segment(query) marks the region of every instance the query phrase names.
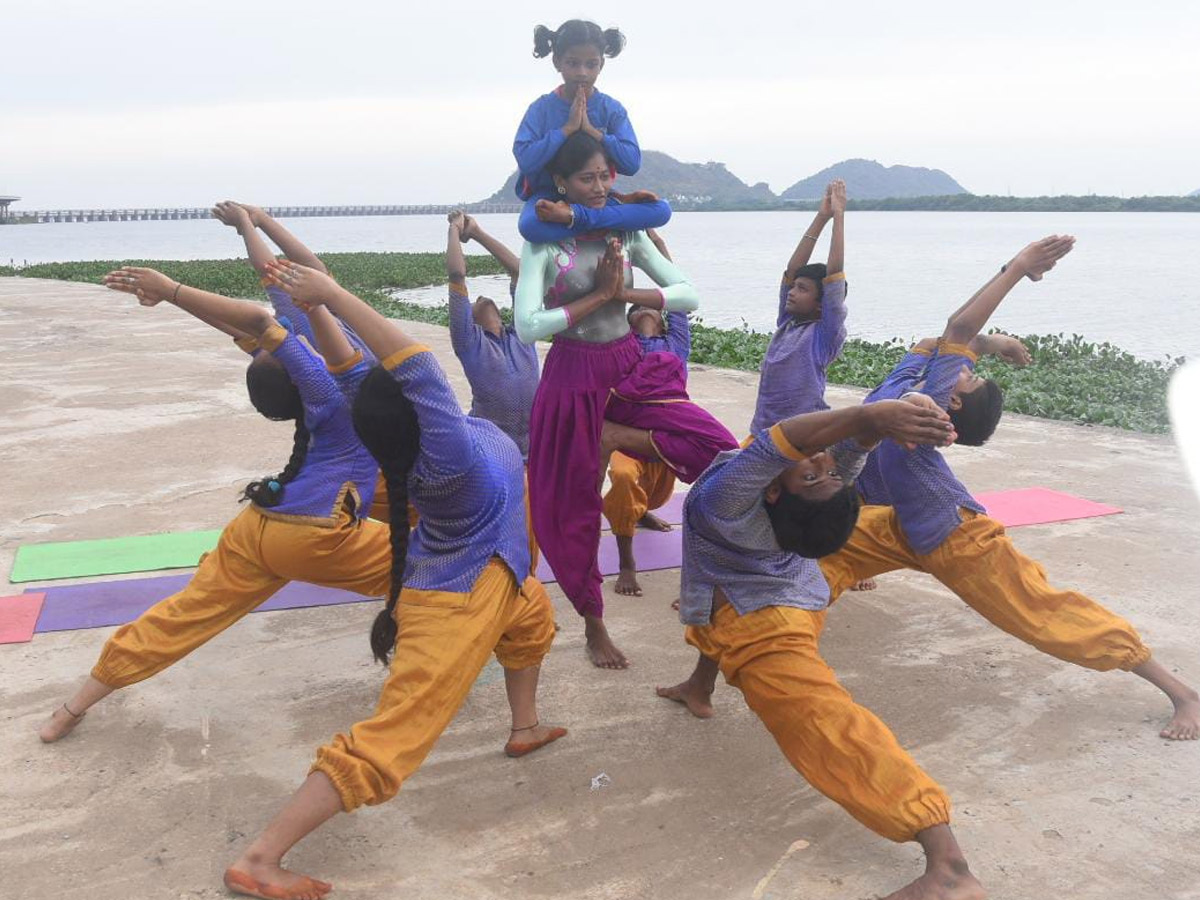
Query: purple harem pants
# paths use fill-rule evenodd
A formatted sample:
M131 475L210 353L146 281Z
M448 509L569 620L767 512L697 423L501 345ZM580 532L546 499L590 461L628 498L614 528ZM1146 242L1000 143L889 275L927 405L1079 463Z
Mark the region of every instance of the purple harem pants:
M546 358L531 412L528 464L531 517L536 539L561 588L582 616L603 616L603 601L598 556L602 508L600 489L600 436L604 419L652 432L651 437L664 462L685 482L693 482L721 451L739 447L732 434L711 415L688 399L683 364L670 353L652 353L644 356L633 333L604 345L557 337Z

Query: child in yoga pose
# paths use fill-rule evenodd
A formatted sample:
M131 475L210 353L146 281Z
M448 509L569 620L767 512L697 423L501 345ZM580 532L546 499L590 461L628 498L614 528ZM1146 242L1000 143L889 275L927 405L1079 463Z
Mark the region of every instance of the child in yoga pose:
M455 210L448 217L446 263L449 286L450 335L452 347L462 366L472 390L470 414L493 422L515 442L524 460L528 453L530 412L539 377L539 362L536 347L521 341L513 327L504 325L498 308L491 298L480 296L472 304L466 287L466 263L461 244L473 239L487 249L506 269L514 286L518 277L519 259L504 245L485 231L475 219Z
M663 461L655 459L638 459L615 450L610 457L608 471L610 486L603 498L603 512L615 537L619 558L619 572L615 588L616 594L642 596L642 590L637 580L637 565L633 544L636 528L643 527L662 532L671 531L672 525L653 514L672 497L676 481L674 473ZM644 353L663 352L674 354L680 361L685 374L690 351L690 325L688 313L670 311L666 317L670 324L669 330L665 329L662 311L648 307L632 306L627 317ZM671 259L665 243L653 230L646 233L666 259Z
M278 421L295 420L292 455L282 473L250 482L242 496L251 503L223 530L216 549L203 558L188 586L113 633L88 679L43 725L39 734L46 743L60 739L79 723L87 709L113 691L146 679L176 662L256 608L293 579L378 596L387 594L392 560L386 525L366 519L379 468L353 431L349 406L337 384L340 373L332 373L309 345L281 326L263 306L212 294L182 285L151 269L127 267L106 275L106 286L137 296L144 306L166 301L204 320L254 341L260 350L246 370L251 402L262 415ZM323 309L313 317L329 316Z
M600 487L608 453L616 449L648 460L661 459L685 482L693 481L719 451L737 445L730 433L709 414L688 400L680 360L668 352L644 354L625 317L628 303L673 311L695 310L698 297L683 275L641 231L623 235L582 236L552 244L525 244L513 312L518 335L530 342L555 335L534 400L530 429L529 477L532 518L536 538L562 589L585 620L588 653L594 664L603 668L625 668L629 662L613 642L603 621L602 581L597 558L602 506ZM605 203L612 172L603 145L584 134L572 134L549 165L556 182L570 202L600 207ZM630 259L660 286L653 289L634 289L623 255L627 249Z
M635 175L641 166L641 151L626 111L618 101L594 89L605 59L617 56L624 47L625 38L615 27L603 31L593 22L575 19L563 23L556 31L540 25L534 31L534 57L550 56L564 84L530 104L519 126L512 149L518 165L516 193L525 203L517 225L524 239L537 243L556 241L599 229L638 230L665 225L672 214L668 205L647 192L624 195L613 193L603 205L554 203L563 199L546 168L570 135L584 134L603 144L613 175Z
M1200 701L1195 690L1172 675L1144 645L1134 627L1081 593L1051 587L1041 566L1017 551L1000 523L991 518L953 474L940 451L926 446L911 453L887 441L873 452L858 482L867 505L849 542L839 552L820 561L834 598L856 580L904 567L930 573L994 625L1050 655L1094 670L1129 670L1162 690L1173 703L1174 715L1160 733L1167 740L1194 740L1200 737ZM989 388L972 370L979 355L993 353L1021 366L1031 360L1027 351L1014 337L978 334L1006 295L1025 275L1037 281L1073 247L1073 238L1052 236L1027 246L949 319L941 339L921 341L866 400L867 405L915 391L926 396L951 414L967 411L957 427L971 430L981 443L995 427L995 416L975 416L967 398Z
M231 890L266 898L321 898L331 889L330 884L282 869L282 859L291 847L337 813L387 801L419 766L458 709L493 651L502 665L514 721L505 753L520 757L564 736L567 731L540 724L535 700L539 669L554 637L553 607L540 583L532 576L524 509L524 468L514 443L492 423L464 415L433 354L323 273L290 264L277 264L272 277L302 304L325 304L353 327L382 362L368 372L347 342L327 350L334 367L350 366L360 374L343 382L353 396L354 426L383 469L396 513L391 517L394 572L389 601L372 628L371 642L376 658L392 661L374 714L320 748L306 781L224 875ZM421 516L411 533L401 511L409 498Z
M918 841L926 852L926 875L891 897L895 900L978 900L984 893L970 873L949 826L950 802L944 791L912 760L882 721L852 700L818 652L830 593L815 559L837 550L853 529L859 503L851 482L869 447L885 436L910 444L945 445L953 436L946 414L918 397L908 402L891 400L882 410L866 406L810 413L785 420L756 435L743 449L722 454L692 487L685 502L680 612L688 643L700 650L699 664L689 680L658 694L685 703L696 716L710 716L709 695L718 668L772 734L788 761L815 787L872 830L893 841Z

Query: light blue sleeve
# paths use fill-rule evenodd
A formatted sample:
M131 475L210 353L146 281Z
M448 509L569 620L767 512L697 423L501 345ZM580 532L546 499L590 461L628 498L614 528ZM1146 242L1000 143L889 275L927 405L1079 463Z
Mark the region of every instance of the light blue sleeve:
M517 285L514 297L514 326L521 341L530 344L566 329L570 324L566 311L560 308L545 309L545 298L551 270L554 266L556 244L537 244L526 242L523 248Z
M695 289L677 266L660 253L654 244L643 231L631 233L626 246L632 263L648 275L660 288L664 298L664 312L690 312L699 309L699 297Z

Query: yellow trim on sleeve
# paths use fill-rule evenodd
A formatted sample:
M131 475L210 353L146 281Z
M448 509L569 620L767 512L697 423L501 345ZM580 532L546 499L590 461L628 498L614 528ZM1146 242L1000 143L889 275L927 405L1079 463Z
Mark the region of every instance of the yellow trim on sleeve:
M252 355L255 351L259 349L259 343L255 338L248 336L234 338L235 345L244 352Z
M822 280L825 285L839 280L844 281L846 277L844 270L827 276Z
M448 287L451 292L457 293L463 296L469 297L468 289L465 280L459 281L451 280Z
M938 343L938 351L939 355L957 355L965 357L973 363L977 362L978 356L964 344L952 343L947 341L943 338L939 338Z
M404 348L393 353L383 360L381 364L385 369L390 370L395 369L416 354L424 352L431 352L430 348L424 345L414 343Z
M258 339L258 343L261 348L271 353L280 346L286 339L289 333L286 328L276 322L271 325Z
M354 355L338 365L327 365L330 373L336 375L345 373L361 362L364 358L361 350L355 350Z
M909 349L908 353L929 357L932 356L932 351L916 346Z
M793 446L784 435L780 425L776 424L769 429L769 434L776 448L782 453L790 459L797 461L801 461L807 458L808 454Z

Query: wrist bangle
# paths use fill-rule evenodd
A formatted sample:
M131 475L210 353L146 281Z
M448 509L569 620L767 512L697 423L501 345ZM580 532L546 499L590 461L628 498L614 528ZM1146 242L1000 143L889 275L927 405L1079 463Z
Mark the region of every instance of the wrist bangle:
M815 242L818 240L818 237L806 232L802 237L807 238Z
M570 209L570 219L567 225L567 229L573 229L575 225L575 214L572 206Z
M179 291L182 286L182 282L177 282L177 283L171 298L171 302L175 302L177 299Z
M573 321L570 309L564 306L562 308L567 321L567 327L569 328L573 326Z

